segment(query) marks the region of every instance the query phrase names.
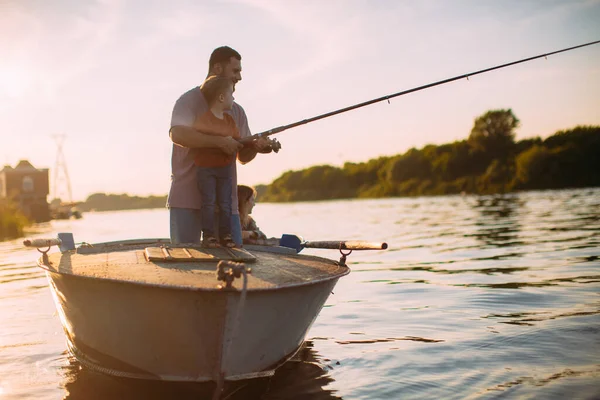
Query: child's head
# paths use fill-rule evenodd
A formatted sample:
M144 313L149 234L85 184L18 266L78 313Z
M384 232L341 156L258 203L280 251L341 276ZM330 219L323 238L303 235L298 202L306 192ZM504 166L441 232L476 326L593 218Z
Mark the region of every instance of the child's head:
M210 107L215 106L220 106L222 110L229 110L232 108L234 99L233 95L234 89L234 85L232 79L213 75L208 77L201 86L200 89L207 103Z
M254 188L244 185L239 185L237 190L238 194L238 203L239 209L241 214L250 214L254 205L255 205L256 191Z

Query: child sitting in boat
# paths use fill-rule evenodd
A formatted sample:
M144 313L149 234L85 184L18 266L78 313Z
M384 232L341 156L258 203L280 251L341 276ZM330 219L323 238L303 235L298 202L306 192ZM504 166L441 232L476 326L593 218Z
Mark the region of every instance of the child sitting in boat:
M238 197L239 214L242 228L242 238L245 243L250 243L254 244L267 239L266 235L259 229L254 219L250 215L255 204L256 196L257 194L254 188L244 185L238 185L237 189Z
M195 157L195 164L197 168L197 181L201 197L201 210L203 243L205 247L213 248L223 246L231 248L236 246L231 233L231 222L233 174L232 164L235 160L235 156L226 154L219 149L213 148L201 148L196 150ZM231 110L234 99L233 95L234 87L232 79L215 76L209 76L202 85L200 89L208 105L209 110L195 119L194 128L203 133L214 135L240 137L239 132L233 119L226 111ZM218 229L220 240L215 235L215 213L217 204L219 208L218 219Z

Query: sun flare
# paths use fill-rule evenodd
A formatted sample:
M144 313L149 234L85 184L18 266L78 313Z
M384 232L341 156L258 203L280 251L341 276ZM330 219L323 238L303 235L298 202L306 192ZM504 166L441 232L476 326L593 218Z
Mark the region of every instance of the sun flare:
M0 68L0 94L1 94L10 98L18 98L24 96L31 86L31 77L25 70L15 67L10 67L8 68Z

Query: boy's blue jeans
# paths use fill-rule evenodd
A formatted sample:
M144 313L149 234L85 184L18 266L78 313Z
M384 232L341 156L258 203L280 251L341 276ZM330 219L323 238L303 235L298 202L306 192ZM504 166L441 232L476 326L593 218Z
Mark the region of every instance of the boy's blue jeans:
M217 204L219 208L218 219L218 233L221 238L231 234L231 226L232 190L233 180L230 164L222 167L197 167L197 178L198 186L201 196L201 208L202 228L203 238L212 237L216 237L215 228L215 215Z

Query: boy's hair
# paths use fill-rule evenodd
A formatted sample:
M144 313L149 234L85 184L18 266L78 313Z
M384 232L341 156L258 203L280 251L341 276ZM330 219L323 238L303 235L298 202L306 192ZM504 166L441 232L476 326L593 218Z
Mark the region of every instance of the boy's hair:
M244 185L238 185L237 189L238 195L238 202L242 204L250 199L251 197L256 196L256 191L254 188Z
M226 91L228 87L233 85L231 78L226 78L213 75L207 78L201 86L200 89L208 105L212 105L218 98L222 94Z
M238 207L240 215L240 221L242 225L242 228L248 224L250 216L248 215L247 202L249 200L254 196L256 196L256 190L252 187L244 185L238 185L237 187L238 203Z
M237 59L241 61L241 55L235 50L228 46L222 46L213 50L209 59L209 73L215 64L221 64L223 67L230 62L231 57L235 57Z

